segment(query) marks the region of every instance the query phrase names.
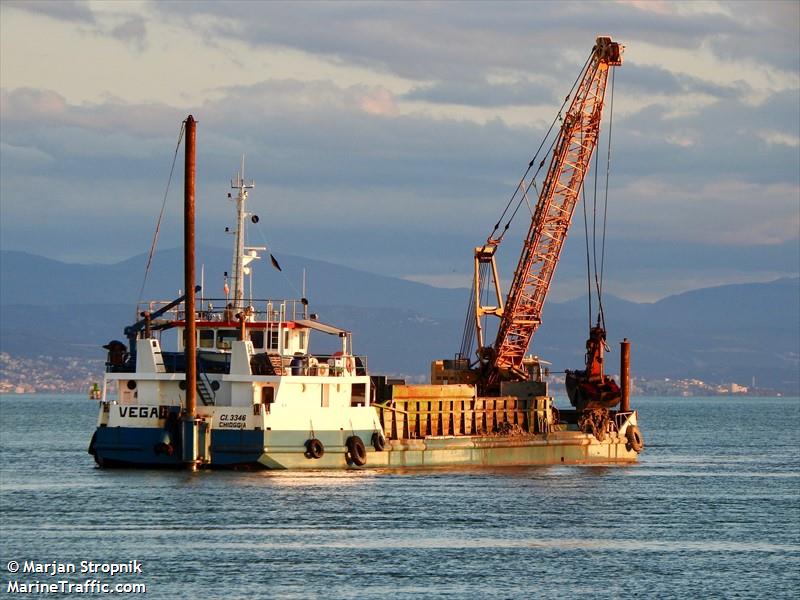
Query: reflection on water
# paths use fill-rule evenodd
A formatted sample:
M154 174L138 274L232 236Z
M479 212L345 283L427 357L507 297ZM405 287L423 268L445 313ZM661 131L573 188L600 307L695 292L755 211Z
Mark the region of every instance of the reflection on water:
M149 598L330 598L410 597L495 598L528 597L793 597L800 584L800 402L795 399L643 399L637 402L647 446L639 464L626 466L577 466L289 472L171 472L98 470L85 450L94 424L95 404L78 397L13 397L0 398L2 546L0 565L3 588L10 577L4 567L9 560L142 560Z
M376 472L369 470L355 470L337 471L316 470L304 472L278 471L260 471L253 473L253 481L249 481L254 485L273 485L281 487L296 488L312 487L317 488L337 488L362 485L366 479L376 476Z

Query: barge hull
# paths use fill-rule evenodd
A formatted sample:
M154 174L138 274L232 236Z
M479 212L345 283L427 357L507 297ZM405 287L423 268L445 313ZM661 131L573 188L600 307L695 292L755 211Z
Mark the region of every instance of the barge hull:
M207 468L304 469L383 468L417 468L471 466L526 466L541 465L635 463L638 455L629 445L624 435L612 435L600 443L592 435L570 431L554 432L546 435L437 437L388 441L381 452L367 445L366 464L360 467L347 463L347 449L342 431L318 432L319 439L328 441L322 458L314 459L307 457L304 447L305 434L301 432L214 431L211 435L208 460L203 466ZM156 446L163 438L164 429L98 428L91 450L101 466L135 466L155 468L178 468L182 464L178 452L171 455L156 451ZM356 435L367 441L371 432L356 431Z

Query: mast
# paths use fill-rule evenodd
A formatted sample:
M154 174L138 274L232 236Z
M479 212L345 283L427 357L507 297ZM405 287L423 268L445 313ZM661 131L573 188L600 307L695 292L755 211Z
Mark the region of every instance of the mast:
M254 188L254 181L246 182L244 178L244 156L243 154L240 170L235 180L231 180L231 188L237 190L236 202L237 222L234 234L235 239L232 265L233 293L230 301L235 311L244 309L244 280L246 260L244 255L245 249L245 234L246 202L248 195L248 190Z

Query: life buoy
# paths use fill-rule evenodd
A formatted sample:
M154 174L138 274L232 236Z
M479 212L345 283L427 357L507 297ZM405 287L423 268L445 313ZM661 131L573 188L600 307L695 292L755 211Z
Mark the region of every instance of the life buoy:
M310 459L317 459L321 458L324 454L324 446L320 440L316 438L311 438L305 442L306 451L305 456Z
M347 439L346 444L347 450L346 455L346 459L349 465L362 466L366 464L367 460L367 454L365 446L360 437L356 436L352 436Z
M385 439L383 435L379 432L375 432L372 436L372 444L375 450L379 452L383 451L385 447Z
M644 441L641 433L638 427L634 425L632 425L626 429L626 436L627 442L626 446L628 450L632 450L639 454L644 447Z

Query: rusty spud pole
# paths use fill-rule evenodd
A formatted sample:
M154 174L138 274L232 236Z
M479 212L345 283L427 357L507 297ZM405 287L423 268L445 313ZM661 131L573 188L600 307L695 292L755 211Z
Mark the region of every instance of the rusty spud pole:
M198 438L199 424L196 412L196 325L195 302L195 191L196 122L191 114L185 121L184 222L184 273L186 294L185 299L185 387L186 396L185 412L182 418L182 461L189 470L194 471L198 470Z
M620 380L621 394L620 412L630 412L630 342L625 338L620 344L621 350Z
M196 122L191 114L186 118L184 201L184 270L186 297L185 303L186 343L185 347L186 373L186 417L192 419L196 417L196 350L195 295L193 291L195 286L195 188Z

